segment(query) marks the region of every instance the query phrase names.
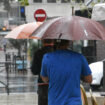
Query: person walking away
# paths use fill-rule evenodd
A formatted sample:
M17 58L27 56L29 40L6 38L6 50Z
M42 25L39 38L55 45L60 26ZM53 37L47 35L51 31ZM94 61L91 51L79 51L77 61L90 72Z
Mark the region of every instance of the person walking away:
M42 79L45 83L48 83L49 81L48 99L48 105L82 105L81 97L80 86L80 80L82 75L82 77L84 82L90 83L92 82L92 78L91 71L85 58L82 54L77 53L70 50L68 50L69 45L69 41L63 40L58 44L58 47L56 51L49 53L45 54L43 58L42 65L41 75Z
M43 56L45 53L53 51L53 48L54 44L53 40L43 40L42 42L43 46L41 49L39 49L34 53L34 57L32 63L31 70L34 75L38 75L38 105L48 105L48 83L44 83L40 77L40 75L42 60Z

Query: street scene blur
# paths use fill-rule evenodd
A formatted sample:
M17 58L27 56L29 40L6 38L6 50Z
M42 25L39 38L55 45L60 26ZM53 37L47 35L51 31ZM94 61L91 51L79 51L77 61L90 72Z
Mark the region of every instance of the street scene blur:
M61 105L74 105L105 105L105 5L104 0L0 0L0 105ZM76 104L73 98L78 96L82 101ZM65 51L69 48L71 56L69 55L69 51ZM80 72L79 69L82 70L81 68L85 69ZM68 68L71 68L69 74ZM68 77L71 76L73 81ZM57 70L53 73L52 72L53 70ZM49 71L44 71L48 69ZM68 100L67 102L63 100ZM68 81L67 83L64 81ZM70 64L67 63L70 62ZM78 81L78 83L75 82ZM74 90L71 89L74 88Z

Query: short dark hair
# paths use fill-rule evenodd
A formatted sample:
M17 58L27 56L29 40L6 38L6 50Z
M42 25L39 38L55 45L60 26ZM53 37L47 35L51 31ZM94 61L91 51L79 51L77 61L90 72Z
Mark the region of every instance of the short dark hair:
M68 40L56 40L55 45L60 46L68 46L70 41Z
M41 41L44 43L47 44L53 43L55 41L52 39L45 39Z

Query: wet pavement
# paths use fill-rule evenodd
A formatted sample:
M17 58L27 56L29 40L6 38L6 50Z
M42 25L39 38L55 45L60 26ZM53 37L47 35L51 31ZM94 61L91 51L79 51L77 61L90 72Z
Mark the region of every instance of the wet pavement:
M14 70L13 68L9 73L9 80L8 78L9 82L9 89L10 93L18 93L33 92L37 92L37 76L34 76L32 75L30 70L23 71L25 72L19 70L15 71ZM7 75L5 67L1 67L1 64L0 66L0 81L6 84L7 84ZM1 82L0 84L0 93L6 93L7 91L5 87ZM0 62L5 61L5 55L4 51L0 51ZM10 53L17 53L17 50L16 49L10 50L12 49L9 49L5 52Z
M17 93L32 92L37 92L37 76L33 76L30 72L30 70L23 72L9 72L9 89L10 93ZM0 72L0 81L5 82L3 83L7 84L7 81L5 69L3 70L5 71ZM5 86L4 85L0 83L0 93L6 93L7 92Z
M34 76L32 75L30 70L24 71L25 72L20 71L16 71L16 72L12 70L13 71L9 72L9 80L8 78L9 82L9 92L12 93L20 93L33 92L37 92L37 76ZM0 72L0 81L5 83L6 84L7 84L7 80L5 68L3 69L2 67L2 70ZM1 82L0 84L0 93L7 93L7 89L5 87ZM84 87L86 91L89 91L90 87L90 85L85 83L84 86ZM95 92L102 92L103 88L102 90L102 87L96 90L92 90Z
M14 72L15 71L9 72L9 90L10 94L8 96L7 91L4 85L0 83L0 105L38 105L37 102L38 98L37 100L38 96L37 98L37 76L33 76L30 71L31 70L25 71L24 72L20 71ZM0 75L0 81L4 82L6 85L7 81L5 68L1 70Z
M25 72L21 71L17 71L11 70L13 71L9 72L9 90L10 94L8 95L7 96L7 91L4 85L0 83L0 105L38 105L37 102L38 99L37 94L37 76L34 76L32 75L30 70L24 71ZM7 84L7 79L6 75L7 76L6 72L5 67L1 68L0 69L0 81L5 82L3 83ZM88 84L84 84L85 89L88 91L90 87ZM97 95L95 91L96 96L98 96L99 94L100 97L100 92L98 94L98 95ZM96 90L99 91L101 91L101 88L100 90ZM3 56L2 60L4 58Z
M8 77L9 83L9 95L7 94L7 90L5 86L1 83L0 84L0 105L38 105L37 102L38 98L37 100L38 96L37 98L37 76L33 76L30 71L31 70L23 71L25 72L21 71L18 71L20 70L14 71L13 68L10 72L9 70L9 79ZM6 84L7 84L7 75L5 67L0 67L0 81ZM3 51L0 51L0 61L5 61L5 56Z
M36 98L38 98L36 93L15 93L13 94L13 93L8 96L7 94L0 94L0 105L38 105L37 102L38 99Z
M3 86L5 85L0 84L0 105L38 105L37 87L37 76L33 76L30 71L29 69L28 71L22 72L9 72L9 89L10 93L9 95L5 92L7 92L5 87ZM104 101L103 102L104 98L105 97L101 97L100 92L96 92L94 93L93 93L96 98L97 96L97 98L99 105L103 105ZM7 82L6 78L6 74L5 69L4 70L3 69L1 73L0 71L0 80L4 82L5 83ZM90 93L88 91L87 94L89 105L93 105L91 103ZM85 86L87 86L86 88L88 88L88 86L85 83Z

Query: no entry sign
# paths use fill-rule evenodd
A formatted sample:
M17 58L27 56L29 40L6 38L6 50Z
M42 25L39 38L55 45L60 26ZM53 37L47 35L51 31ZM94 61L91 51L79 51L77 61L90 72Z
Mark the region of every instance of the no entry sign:
M35 20L41 22L43 22L46 18L47 17L46 13L43 9L39 9L35 11L34 16Z

